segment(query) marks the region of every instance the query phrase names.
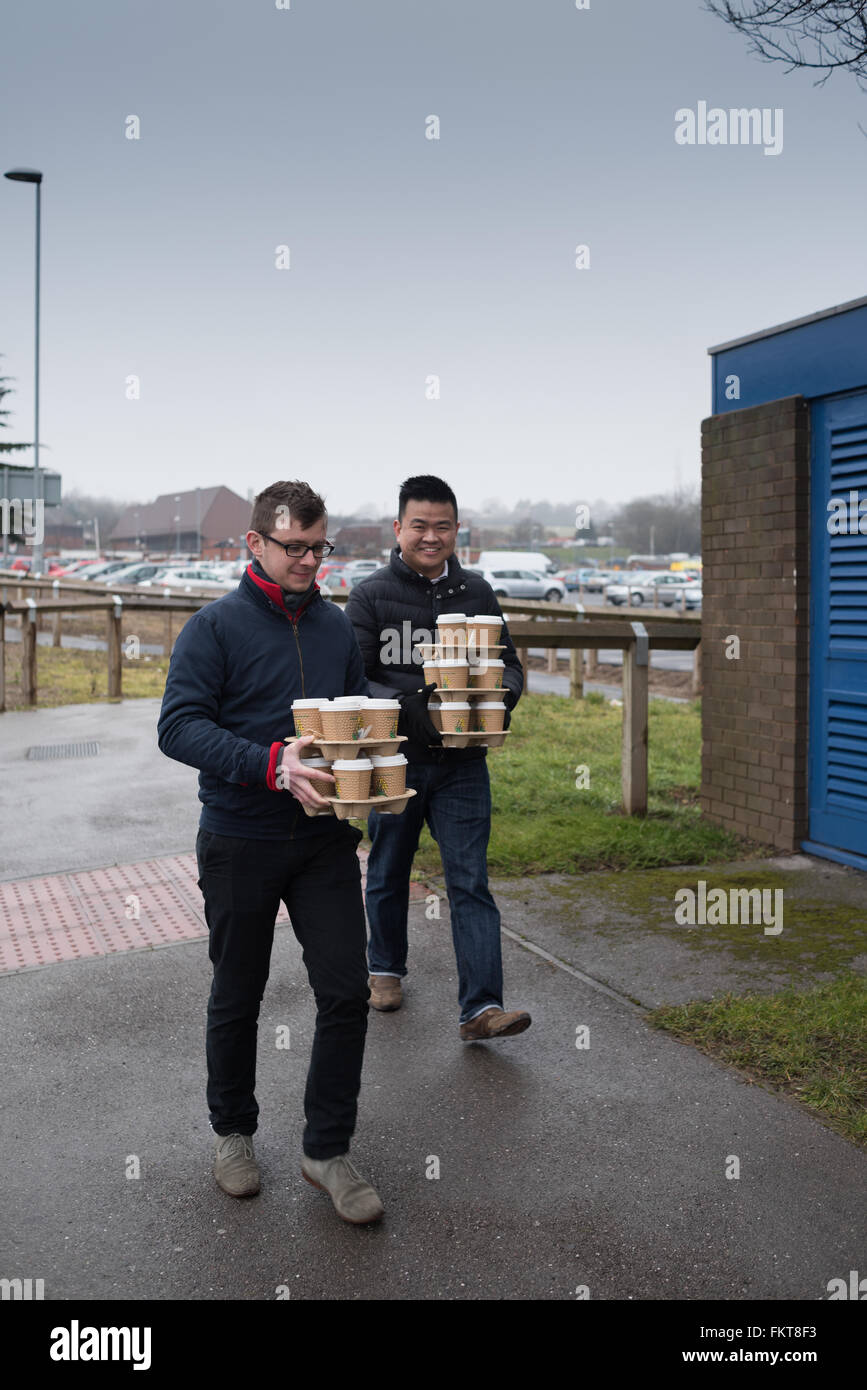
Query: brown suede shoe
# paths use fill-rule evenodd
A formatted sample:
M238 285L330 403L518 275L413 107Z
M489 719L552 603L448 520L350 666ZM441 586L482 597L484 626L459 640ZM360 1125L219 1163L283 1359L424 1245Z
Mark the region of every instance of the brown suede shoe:
M383 975L369 975L369 985L371 993L370 1006L380 1011L393 1011L399 1009L402 1003L402 991L400 978Z
M252 1136L236 1133L218 1138L213 1171L218 1185L228 1194L237 1197L255 1196L260 1190L260 1175L254 1154Z
M512 1036L524 1031L531 1025L531 1017L528 1012L520 1010L506 1012L498 1008L491 1007L460 1027L460 1036L462 1041L470 1041Z
M373 1187L367 1182L345 1154L326 1160L316 1160L304 1155L302 1159L301 1170L305 1179L315 1187L329 1194L338 1213L344 1220L352 1224L366 1224L379 1220L384 1212L383 1204Z

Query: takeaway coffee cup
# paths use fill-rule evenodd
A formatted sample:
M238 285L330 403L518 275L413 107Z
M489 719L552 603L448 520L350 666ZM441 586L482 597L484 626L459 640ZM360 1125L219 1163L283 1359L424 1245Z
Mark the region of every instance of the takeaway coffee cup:
M467 619L467 642L479 655L483 655L492 646L498 645L500 633L503 621L499 615L475 615Z
M442 730L443 734L456 733L465 733L470 731L470 718L471 708L468 702L453 701L442 705L440 711L442 723Z
M506 708L504 701L479 701L474 706L472 712L472 728L474 732L487 733L502 732L505 720Z
M330 772L332 766L330 761L320 756L305 757L302 749L302 760L307 767L312 767L324 772ZM318 779L312 779L312 785L317 794L324 797L335 795L335 790L333 785ZM331 815L333 814L330 808L318 810L314 807L310 807L305 804L304 809L306 814L311 817Z
M439 674L439 688L447 690L453 689L462 690L468 688L469 664L465 655L460 658L450 657L440 658L437 663Z
M322 728L320 712L320 705L322 701L318 699L299 699L294 701L291 706L296 735L314 734L318 737L322 737Z
M438 659L434 659L426 658L423 664L424 679L426 684L432 683L436 685L440 685L439 664Z
M485 659L480 660L469 669L469 686L474 689L502 689L503 683L504 662L499 659Z
M437 620L437 641L442 645L445 655L461 653L465 651L467 642L467 615L460 613L442 614Z
M428 713L432 723L437 730L441 733L443 728L441 711L442 707L440 700L435 700L431 698L428 703Z
M367 699L361 710L361 728L365 737L373 739L393 738L397 736L397 726L401 703L395 699L372 699Z
M320 702L320 714L323 738L328 741L355 741L359 736L361 721L362 703L360 697L339 697L338 699Z
M362 757L354 759L338 759L333 762L331 769L336 785L336 796L342 800L356 801L369 799L370 793L370 785L373 765L370 759Z
M401 754L390 756L380 756L372 755L370 760L373 765L370 789L371 796L396 796L405 793L407 759Z

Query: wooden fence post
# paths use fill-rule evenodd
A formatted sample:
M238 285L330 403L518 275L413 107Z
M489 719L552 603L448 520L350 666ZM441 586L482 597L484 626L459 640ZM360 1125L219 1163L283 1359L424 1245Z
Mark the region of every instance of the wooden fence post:
M61 647L61 614L59 610L53 614L52 621L52 646L56 648ZM58 580L54 580L52 584L53 598L59 601L60 595L59 590L60 586Z
M108 698L120 698L122 694L122 623L123 603L119 596L113 595L113 609L109 611L107 616L108 628Z
M597 672L597 665L598 653L596 648L591 649L587 649L586 656L586 676L591 677L595 676Z
M0 712L4 712L6 707L5 674L5 621L6 617L5 610L5 603L0 603Z
M569 654L570 697L574 699L581 699L584 695L583 660L584 654L583 649L571 648Z
M694 649L693 660L692 687L692 692L694 696L700 695L702 691L702 663L701 642L699 642Z
M549 647L547 654L547 669L548 673L557 673L558 669L557 647Z
M37 703L37 617L35 600L27 598L28 609L26 615L22 615L22 691L25 706L35 707Z
M622 736L622 790L624 811L630 815L645 815L647 810L648 776L648 639L643 623L633 621L631 626L636 637L623 652L623 713Z

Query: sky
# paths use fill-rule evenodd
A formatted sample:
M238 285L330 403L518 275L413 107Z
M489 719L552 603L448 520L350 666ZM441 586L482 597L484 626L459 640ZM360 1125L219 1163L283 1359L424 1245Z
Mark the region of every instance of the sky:
M245 495L281 478L304 478L325 495L331 512L391 512L403 477L428 471L446 478L469 509L489 500L606 498L615 503L700 482L700 423L710 412L709 346L862 296L865 292L867 97L845 72L818 88L814 75L763 62L699 0L534 0L281 0L80 0L5 0L0 119L1 166L43 170L41 461L77 490L144 502L170 490L224 484ZM16 379L9 438L32 440L34 188L0 179L0 369ZM707 107L782 110L782 149L767 155L762 144L679 144L675 112ZM589 265L576 267L576 247L589 246Z

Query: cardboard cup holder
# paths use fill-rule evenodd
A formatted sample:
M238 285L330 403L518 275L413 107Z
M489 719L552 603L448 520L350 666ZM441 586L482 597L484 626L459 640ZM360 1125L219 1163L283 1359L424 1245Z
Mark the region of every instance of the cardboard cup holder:
M384 814L402 814L411 798L417 795L416 790L410 788L400 795L387 797L377 796L359 800L342 799L335 797L326 798L329 802L336 817L342 819L366 818L371 810Z
M503 730L498 732L470 732L449 734L445 732L442 736L443 746L449 748L464 748L470 746L477 746L493 748L500 748L512 730Z

